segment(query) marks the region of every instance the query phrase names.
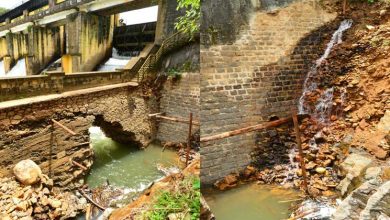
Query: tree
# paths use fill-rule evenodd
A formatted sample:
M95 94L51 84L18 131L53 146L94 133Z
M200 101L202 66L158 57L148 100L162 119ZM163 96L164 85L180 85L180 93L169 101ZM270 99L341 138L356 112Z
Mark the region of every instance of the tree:
M178 4L177 9L178 11L181 10L185 9L185 14L177 19L177 21L175 24L176 31L177 30L188 34L192 37L197 33L199 32L200 24L200 0L177 0Z
M8 9L0 7L0 15L1 15L7 12L8 10Z

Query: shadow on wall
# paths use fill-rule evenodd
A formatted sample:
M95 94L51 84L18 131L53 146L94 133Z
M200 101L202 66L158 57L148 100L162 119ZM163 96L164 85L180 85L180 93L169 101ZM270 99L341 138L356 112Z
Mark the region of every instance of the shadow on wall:
M253 66L248 74L241 68L242 62L237 66L226 68L238 71L235 73L227 72L213 63L216 73L202 76L215 79L226 77L226 86L212 81L202 80L201 91L202 106L201 111L202 124L201 133L202 137L257 124L274 116L280 117L289 116L292 108L296 109L298 99L302 92L303 80L316 59L323 53L326 41L341 22L337 19L321 26L311 31L300 39L289 54L281 57L275 62L265 65ZM258 152L254 152L255 148L260 148L270 143L262 143L260 139L265 138L260 132L233 137L208 143L202 143L201 150L201 158L202 174L201 178L203 183L208 184L233 172L239 171L252 162L251 156L258 156Z

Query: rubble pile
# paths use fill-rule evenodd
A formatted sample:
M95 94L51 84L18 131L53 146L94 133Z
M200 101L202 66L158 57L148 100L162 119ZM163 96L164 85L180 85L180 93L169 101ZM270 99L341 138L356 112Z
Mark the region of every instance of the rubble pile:
M64 192L54 186L53 180L41 172L40 167L30 160L18 162L14 169L14 173L16 177L0 179L1 184L0 189L0 219L19 219L23 220L42 219L64 219L74 217L79 213L85 209L87 202L83 197L79 197L70 192ZM23 184L19 181L16 180L23 180ZM18 172L22 170L25 172Z

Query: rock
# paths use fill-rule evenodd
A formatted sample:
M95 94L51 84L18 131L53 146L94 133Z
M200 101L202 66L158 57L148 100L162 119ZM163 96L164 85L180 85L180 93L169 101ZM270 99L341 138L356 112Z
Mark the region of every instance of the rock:
M12 220L12 219L9 215L4 213L0 213L0 219L3 220Z
M27 201L25 201L18 203L16 206L16 210L22 211L26 211L29 207L29 205Z
M317 173L322 174L326 172L326 169L322 167L317 167L315 170Z
M349 192L355 188L355 183L357 183L361 181L358 181L363 179L363 175L372 162L372 160L371 159L361 155L355 153L350 155L349 155L343 163L341 163L340 167L342 174L346 175L346 176L340 183L337 187L338 190L340 190L342 196L346 195Z
M36 163L31 160L23 160L16 164L14 168L13 167L13 172L15 176L18 181L25 185L31 185L37 183L40 179L40 175L42 175L42 172L40 168Z
M372 162L372 159L369 158L359 154L354 153L352 154L351 154L346 158L344 162L341 163L340 167L343 174L346 175L347 173L351 173L354 177L359 176L365 171Z
M368 30L372 30L376 28L375 27L371 25L366 25L366 27Z
M244 177L247 178L248 178L254 174L255 174L256 170L255 168L251 166L247 166L243 173Z
M224 182L229 185L233 185L233 184L237 183L238 180L236 176L231 174L229 175L224 178Z
M187 213L187 215L184 213L172 213L168 215L168 219L171 220L185 220L189 219L187 220L191 219Z
M305 166L307 170L309 170L314 169L317 165L317 164L311 161L310 162L305 165L307 166Z
M389 214L388 208L390 205L390 180L379 187L377 191L368 199L367 204L363 211L360 214L360 219L377 219L376 212L377 214L377 210L384 210L385 214Z
M326 142L326 140L324 134L321 132L319 132L315 134L314 137L315 140L317 144L319 143Z
M385 114L380 120L380 121L377 126L378 130L385 132L389 132L390 130L390 110L387 110Z
M383 9L384 10L380 10L379 14L381 15L379 16L384 16L387 12L387 10Z
M54 199L49 199L49 205L54 208L58 208L61 207L62 203L61 201Z
M366 169L365 177L363 177L367 180L368 180L372 179L377 178L381 175L382 172L382 168L380 167L370 167Z

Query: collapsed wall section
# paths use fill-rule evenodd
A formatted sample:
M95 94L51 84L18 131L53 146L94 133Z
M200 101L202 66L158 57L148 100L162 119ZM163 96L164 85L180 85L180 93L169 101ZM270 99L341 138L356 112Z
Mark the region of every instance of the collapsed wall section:
M201 137L207 136L245 127L268 121L274 116L279 117L291 115L291 109L296 107L298 97L301 92L303 80L313 61L318 57L323 37L320 30L323 25L335 19L336 15L326 12L321 6L320 1L314 0L296 0L282 6L276 5L271 11L267 8L261 9L251 14L249 24L235 28L241 30L235 41L231 42L232 37L227 37L223 43L220 39L218 44L210 45L204 44L201 49L201 120ZM254 133L246 134L225 139L202 144L201 149L202 182L207 184L242 169L251 162L251 154L256 147L258 135ZM231 4L238 1L227 1Z
M155 134L155 127L153 122L149 120L148 114L156 111L156 99L152 98L145 98L134 88L127 85L114 86L96 91L83 90L83 92L66 93L61 98L49 99L42 97L42 101L35 100L24 104L9 105L4 101L0 107L0 154L4 156L0 157L0 177L9 176L12 168L19 160L31 159L38 163L46 174L50 172L57 185L67 185L82 174L79 168L71 163L71 159L80 163L87 167L91 165L92 153L89 144L89 136L88 129L95 124L102 126L102 130L112 130L108 135L115 140L125 141L145 146L149 144ZM72 135L58 126L51 123L52 118L74 131L77 135Z

